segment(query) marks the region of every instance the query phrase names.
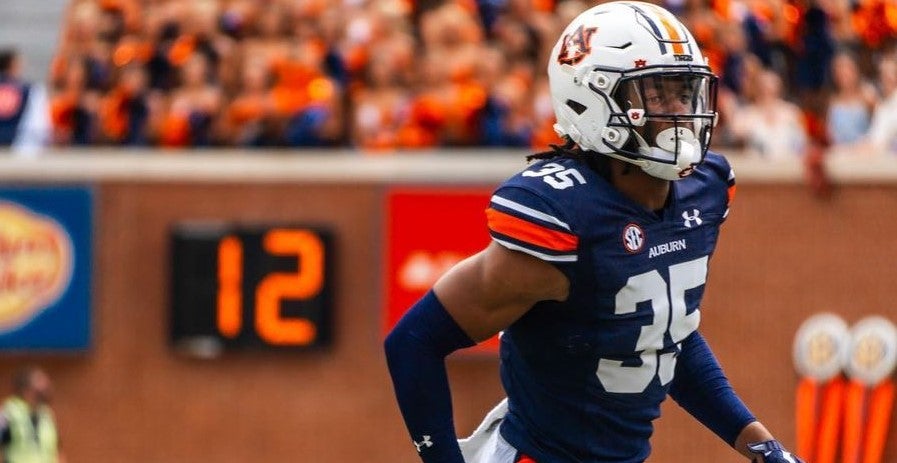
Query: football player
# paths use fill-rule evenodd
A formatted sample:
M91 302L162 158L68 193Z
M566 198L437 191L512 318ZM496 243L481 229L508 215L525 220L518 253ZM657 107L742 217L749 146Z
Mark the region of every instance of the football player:
M746 458L767 463L796 463L801 461L784 449L737 397L699 330L700 307L710 259L734 191L734 176L724 157L707 151L715 121L716 79L689 31L669 12L652 4L623 1L594 6L573 20L554 46L547 68L557 122L555 129L567 143L537 156L529 168L506 181L496 190L486 213L492 244L454 267L403 317L385 341L386 354L399 405L419 456L428 463L637 463L649 457L652 425L667 394ZM508 398L488 416L471 438L457 443L444 361L447 354L501 332L501 378Z

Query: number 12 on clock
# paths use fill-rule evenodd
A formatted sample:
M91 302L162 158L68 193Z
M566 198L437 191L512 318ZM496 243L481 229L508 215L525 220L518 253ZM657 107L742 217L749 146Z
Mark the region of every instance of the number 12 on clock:
M225 348L259 347L281 349L298 349L327 345L331 337L331 271L332 237L328 230L315 227L269 225L265 226L226 226L195 223L185 223L174 227L171 236L171 338L175 345L189 344L199 340Z

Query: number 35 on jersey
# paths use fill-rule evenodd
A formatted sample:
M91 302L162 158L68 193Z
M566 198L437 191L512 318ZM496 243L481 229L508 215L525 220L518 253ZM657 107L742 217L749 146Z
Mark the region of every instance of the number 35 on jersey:
M656 375L663 386L673 379L675 367L675 352L665 350L665 337L669 337L676 345L697 329L700 322L700 308L688 314L685 299L686 291L702 286L706 283L708 256L669 266L669 282L665 281L657 269L630 277L624 287L617 292L615 300L615 314L621 316L636 312L638 302L649 302L654 313L653 324L642 326L634 349L641 358L641 365L627 366L618 360L600 359L596 374L607 392L619 393L640 393L646 389Z

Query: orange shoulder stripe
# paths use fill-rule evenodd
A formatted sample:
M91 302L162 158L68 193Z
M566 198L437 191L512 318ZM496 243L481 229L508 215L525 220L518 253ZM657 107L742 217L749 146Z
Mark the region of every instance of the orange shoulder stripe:
M567 252L576 250L578 246L578 237L570 233L553 230L496 210L489 207L486 211L488 225L490 229L496 232L530 244L555 251Z

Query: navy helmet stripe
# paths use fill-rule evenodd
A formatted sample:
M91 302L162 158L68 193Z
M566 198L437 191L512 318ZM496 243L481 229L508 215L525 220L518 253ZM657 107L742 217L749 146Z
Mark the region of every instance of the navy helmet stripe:
M686 27L681 23L679 23L680 35L685 42L688 48L688 53L694 56L694 51L691 44L690 35Z
M633 9L644 19L645 19L658 38L658 44L662 55L667 53L666 46L663 40L663 35L658 27L647 13L643 10L637 6L632 4L626 4Z

